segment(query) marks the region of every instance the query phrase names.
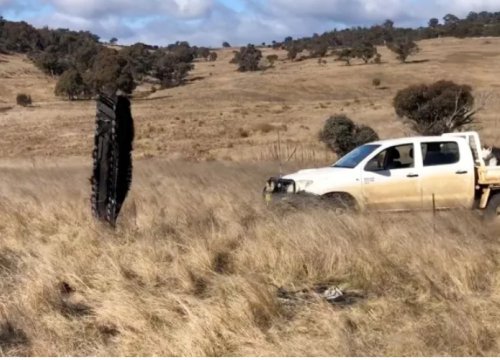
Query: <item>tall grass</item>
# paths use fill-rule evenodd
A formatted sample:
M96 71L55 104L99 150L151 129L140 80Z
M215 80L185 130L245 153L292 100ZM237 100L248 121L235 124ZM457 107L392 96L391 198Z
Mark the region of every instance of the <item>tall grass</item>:
M411 214L348 214L339 216L322 209L300 210L265 207L260 192L266 176L273 175L272 167L240 164L198 164L149 161L136 165L132 190L115 231L95 223L90 214L88 168L3 169L0 192L0 355L109 355L188 355L192 356L271 355L368 355L500 355L500 247L498 235L489 229L473 213ZM332 305L318 297L306 302L283 303L278 296L278 287L290 290L310 289L319 284L333 285L362 295L354 304L342 306Z

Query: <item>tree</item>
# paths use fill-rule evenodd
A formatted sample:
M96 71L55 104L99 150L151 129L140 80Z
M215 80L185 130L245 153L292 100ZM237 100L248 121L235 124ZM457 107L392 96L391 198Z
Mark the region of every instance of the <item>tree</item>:
M126 66L122 68L120 72L116 81L116 88L120 90L121 90L127 94L131 94L135 88L136 86L132 72L132 70L130 66L126 65Z
M149 75L152 70L154 60L154 54L149 50L148 46L142 43L137 43L130 46L125 47L120 51L120 55L126 60L131 69L134 78L140 81L144 76Z
M446 25L450 25L458 23L460 20L458 17L452 14L448 14L443 17L444 23Z
M378 140L379 138L375 131L371 128L367 126L360 126L355 123L345 115L334 115L326 120L325 124L319 135L319 139L323 142L340 157L346 154L355 148L365 143Z
M87 38L83 38L79 43L77 47L70 52L69 57L70 61L69 62L68 67L74 67L81 73L83 73L91 68L96 57L102 47L103 46ZM62 57L65 58L64 54Z
M342 61L343 61L347 64L345 65L351 65L350 62L355 56L355 53L353 49L349 48L345 48L337 52L337 60Z
M55 95L60 96L67 96L68 100L74 100L82 95L87 96L88 94L88 90L86 86L80 73L75 69L69 69L64 72L59 79L56 85L55 90Z
M431 18L428 23L428 26L431 28L436 28L439 24L439 20L436 18Z
M123 58L117 51L107 48L103 48L97 55L90 73L86 79L88 83L94 92L104 91L107 92L114 92L118 89L131 94L136 85L133 79L132 70L126 59Z
M259 63L262 57L262 52L250 43L247 47L242 47L239 52L236 52L232 62L238 63L238 71L244 72L249 71L255 71L259 70Z
M474 22L479 20L479 14L476 12L471 11L471 13L470 11L466 18L467 21Z
M403 63L405 63L408 57L415 54L419 52L420 50L417 44L412 40L407 38L403 40L398 40L393 42L387 43L387 47L393 52L397 55L397 59L398 59Z
M178 60L179 62L190 63L195 59L196 55L196 49L190 46L188 42L177 42L174 44L172 44L167 47L168 52L172 53Z
M409 123L413 130L422 135L439 135L446 132L452 132L462 130L474 122L474 117L479 109L475 108L475 102L470 85L459 85L451 81L442 80L430 85L423 84L410 86L398 92L393 102L397 115L402 118L405 122Z
M116 44L118 41L119 40L115 37L112 37L109 41L110 44L112 45L116 45Z
M373 58L377 55L377 50L375 46L371 43L365 41L355 46L353 50L355 56L362 59L366 65L366 63L367 63Z
M222 44L222 47L225 48L229 48L232 46L226 41L225 40Z
M388 19L383 23L383 25L384 29L389 30L393 30L394 26L394 22L392 20Z
M156 61L153 67L153 75L160 80L161 86L164 88L168 88L177 86L181 85L184 81L187 75L193 68L192 64L181 61L175 54L170 53L166 53L159 57Z
M319 58L323 57L327 54L328 50L328 43L321 41L317 41L312 44L309 48L310 56L313 58Z
M42 71L51 76L55 76L60 75L68 68L68 63L64 61L60 54L55 47L49 46L45 51L32 55L31 57L36 66L40 68Z

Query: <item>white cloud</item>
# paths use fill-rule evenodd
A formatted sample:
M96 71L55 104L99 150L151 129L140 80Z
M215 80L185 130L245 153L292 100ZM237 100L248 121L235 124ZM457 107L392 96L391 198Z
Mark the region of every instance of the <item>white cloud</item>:
M331 0L326 2L323 0L295 1L287 0L268 0L269 8L275 15L285 12L294 16L321 18L343 23L351 21L363 22L384 19L408 14L411 2L402 0Z
M12 0L0 0L0 9L4 7L6 7L12 4Z
M175 0L177 7L177 13L181 16L191 18L198 18L206 16L212 11L214 4L213 0Z
M55 10L43 17L29 17L24 19L39 26L62 27L80 30L90 30L105 39L116 36L122 43L130 43L138 41L161 45L180 40L187 40L193 44L219 46L223 40L234 44L259 43L263 41L280 40L287 36L308 36L315 32L321 33L335 27L371 25L390 18L399 26L418 26L426 24L429 18L435 17L441 18L449 12L461 17L466 16L469 11L500 11L500 0L405 0L233 0L244 5L244 11L236 11L224 6L220 0L28 0L34 4L38 3L48 5ZM0 8L22 12L27 0L0 0Z
M438 0L437 3L441 10L447 13L452 13L458 16L463 16L467 15L471 11L500 11L500 0L456 0L452 1L444 0Z
M58 12L71 15L87 18L102 18L115 15L130 16L136 17L139 16L163 15L184 18L196 18L205 16L210 12L213 5L213 0L116 0L42 0L47 4L52 5Z

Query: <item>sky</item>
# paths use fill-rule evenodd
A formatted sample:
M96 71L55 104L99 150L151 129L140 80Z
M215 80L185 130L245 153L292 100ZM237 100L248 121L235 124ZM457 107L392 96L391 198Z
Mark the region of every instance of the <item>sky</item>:
M188 41L193 45L219 47L223 41L227 41L232 45L259 44L263 42L269 43L273 40L280 41L289 36L295 37L308 36L337 28L356 26L369 26L390 19L398 26L418 27L426 24L431 17L441 18L448 13L464 18L470 11L500 11L500 0L232 0L0 0L0 15L9 20L23 20L37 27L64 28L75 30L88 30L100 36L104 42L116 36L119 44L131 44L137 42L142 42L154 45L164 45L178 41Z

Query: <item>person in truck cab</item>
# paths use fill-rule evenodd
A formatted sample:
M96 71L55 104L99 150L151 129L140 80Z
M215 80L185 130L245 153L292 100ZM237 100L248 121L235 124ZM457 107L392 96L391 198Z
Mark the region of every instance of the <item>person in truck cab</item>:
M388 170L393 169L397 169L402 168L402 165L400 159L400 155L399 151L395 148L391 148L387 150L386 161L386 167L384 167Z

